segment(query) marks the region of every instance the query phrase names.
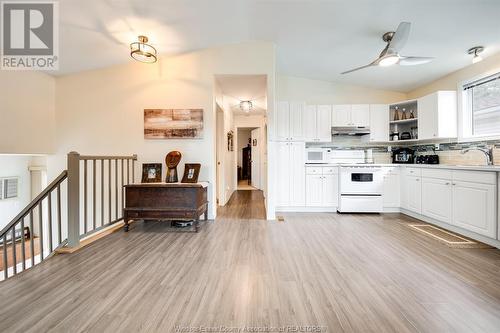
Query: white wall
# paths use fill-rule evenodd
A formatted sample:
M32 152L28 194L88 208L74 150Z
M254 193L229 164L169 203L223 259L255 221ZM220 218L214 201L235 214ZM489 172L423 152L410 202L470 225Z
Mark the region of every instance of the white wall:
M500 53L489 57L478 63L470 65L427 84L408 92L408 98L418 98L440 90L456 90L459 83L465 80L472 79L476 77L493 71L500 72Z
M55 79L51 76L40 72L30 71L0 71L0 89L1 93L0 104L0 123L2 127L0 133L0 153L11 154L42 154L54 152L55 116Z
M202 164L200 180L206 180L211 183L209 191L209 215L212 219L216 213L215 201L216 195L214 187L216 178L215 162L215 100L214 75L219 74L260 74L267 75L269 100L274 100L274 47L271 43L254 42L211 49L170 57L163 57L155 64L145 64L134 62L128 64L64 76L56 79L57 157L49 161L49 181L65 168L65 155L73 150L83 154L110 155L138 153L139 160L135 173L138 181L142 162L163 162L166 154L172 150L179 150L184 155L178 170L182 174L184 162L198 162ZM204 138L197 140L145 140L143 133L143 112L144 108L204 108Z
M19 197L10 199L0 200L0 229L6 226L31 200L30 173L28 169L31 162L31 156L23 155L0 155L0 178L9 177L19 177Z
M389 103L397 101L405 100L407 97L405 93L376 89L360 86L350 85L296 77L283 75L277 75L277 100L304 101L309 104L365 104Z

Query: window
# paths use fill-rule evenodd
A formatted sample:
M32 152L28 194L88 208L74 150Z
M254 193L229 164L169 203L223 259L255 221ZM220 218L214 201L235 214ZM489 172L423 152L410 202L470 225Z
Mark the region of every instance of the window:
M18 178L14 177L9 177L11 178L6 178L0 179L0 200L2 199L6 199L17 198L18 196Z
M464 94L464 104L465 116L470 119L470 128L468 131L472 137L500 136L500 73L483 78L467 84L463 86Z

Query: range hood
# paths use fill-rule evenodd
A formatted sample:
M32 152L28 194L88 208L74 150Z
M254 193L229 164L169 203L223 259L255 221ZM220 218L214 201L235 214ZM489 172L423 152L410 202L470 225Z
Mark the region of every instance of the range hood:
M341 135L360 136L370 134L370 128L368 127L332 127L332 135Z

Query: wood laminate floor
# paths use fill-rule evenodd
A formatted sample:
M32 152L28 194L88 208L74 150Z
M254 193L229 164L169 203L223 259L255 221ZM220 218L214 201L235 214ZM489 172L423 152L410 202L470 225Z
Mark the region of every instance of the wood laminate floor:
M285 222L270 222L256 218L243 218L248 215L241 201L260 202L253 197L236 193L215 223L206 223L199 233L163 233L163 224L156 222L136 222L129 233L116 232L73 254L55 256L32 269L0 284L0 332L175 332L175 325L212 327L222 325L228 327L256 326L279 327L291 325L317 325L323 327L323 332L500 332L500 251L489 249L451 249L405 226L411 219L398 214L386 215L338 215L333 213L283 214Z

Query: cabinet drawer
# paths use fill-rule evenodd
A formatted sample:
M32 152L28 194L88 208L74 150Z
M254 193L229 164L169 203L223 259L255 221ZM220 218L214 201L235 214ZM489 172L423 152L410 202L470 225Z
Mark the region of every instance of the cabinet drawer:
M306 167L306 174L311 175L321 175L322 173L322 167Z
M462 181L475 183L479 183L495 185L496 183L496 172L473 171L457 170L453 170L453 181Z
M392 174L399 175L400 173L400 168L398 167L383 167L382 169L384 173L385 174L389 175Z
M425 169L425 168L421 170L422 176L422 177L429 178L434 178L446 180L451 180L452 178L452 172L451 170L431 169Z
M323 167L323 175L339 174L338 173L338 167Z
M406 168L405 169L405 174L409 176L413 176L420 177L421 175L421 171L423 171L419 168L416 168L408 167Z

